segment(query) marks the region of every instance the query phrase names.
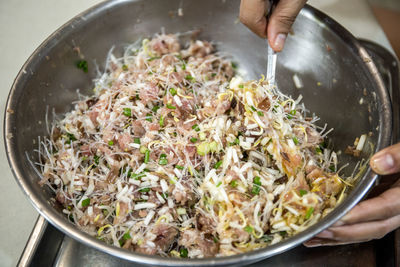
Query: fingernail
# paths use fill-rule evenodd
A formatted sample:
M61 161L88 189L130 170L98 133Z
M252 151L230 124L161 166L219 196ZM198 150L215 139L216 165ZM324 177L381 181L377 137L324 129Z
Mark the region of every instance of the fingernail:
M276 51L281 51L283 49L286 38L286 34L281 33L277 35L275 39L274 46Z
M379 174L389 174L394 167L394 159L392 155L388 153L383 153L385 154L378 154L374 157L371 160L371 166L375 172L376 172Z
M328 230L325 230L316 235L316 237L321 238L333 238L333 236L334 236L332 232Z
M309 240L311 241L307 241L303 243L306 247L314 247L321 246L321 242L314 240Z

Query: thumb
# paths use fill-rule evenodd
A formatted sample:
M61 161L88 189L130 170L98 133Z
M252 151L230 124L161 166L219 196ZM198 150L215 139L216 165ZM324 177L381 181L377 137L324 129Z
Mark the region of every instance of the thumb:
M377 153L371 158L370 163L371 168L377 173L382 175L393 174L399 172L400 172L400 143L393 145L382 150Z
M272 48L277 52L280 52L283 48L287 35L298 14L307 1L305 0L280 0L277 6L273 11L269 20L267 34L268 32L268 39Z

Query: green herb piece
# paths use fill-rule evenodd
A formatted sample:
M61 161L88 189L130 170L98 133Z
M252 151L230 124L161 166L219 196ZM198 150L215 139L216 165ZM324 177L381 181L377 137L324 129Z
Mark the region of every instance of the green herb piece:
M108 143L109 146L113 146L114 144L114 143L111 139Z
M251 106L251 108L253 111L257 111L257 109L253 106Z
M174 167L180 170L183 170L185 168L183 166L177 165Z
M90 198L85 198L87 199L82 200L81 205L82 207L86 207L90 205Z
M156 113L160 107L157 105L152 108L152 112Z
M299 193L301 197L307 194L309 192L307 190L301 189L300 188Z
M123 108L123 115L128 116L126 117L131 117L132 116L131 109L129 108Z
M253 232L253 227L252 227L248 225L245 227L244 226L244 230L250 234Z
M135 137L134 139L134 143L137 144L141 144L140 138Z
M186 66L185 62L182 62L182 70L186 70Z
M237 69L238 65L237 67L237 63L233 62L231 62L231 65L233 69Z
M217 162L216 162L214 166L215 169L217 169L222 165L223 161L221 160Z
M132 173L131 172L130 178L132 178L136 180L139 180L146 175L144 172L142 172L138 174Z
M192 129L198 132L200 131L200 129L198 125L199 124L196 124L192 126Z
M329 169L333 172L335 172L335 168L336 169L334 165L330 165L332 166L329 166Z
M170 104L168 104L165 106L169 109L176 109L176 107Z
M88 71L88 64L86 60L82 60L77 62L77 66L80 70L81 68L86 74Z
M257 177L254 177L253 181L253 185L251 193L255 195L258 195L260 191L261 182L261 178L259 176L255 176Z
M260 111L257 111L257 114L262 117L264 116L264 113Z
M151 113L147 113L145 119L150 122L152 122L152 114Z
M269 242L273 240L273 236L271 235L263 235L261 238L261 240L265 242Z
M316 152L318 153L322 153L322 148L321 150L320 146L317 146L315 149Z
M67 143L69 144L73 143L72 142L77 140L75 136L74 135L70 133L66 133L67 135Z
M128 69L128 66L124 64L122 66L122 70L125 71L129 70Z
M190 141L193 143L197 142L198 140L198 139L193 137L189 139L191 140Z
M177 90L174 88L170 88L169 91L172 96L173 96L177 95Z
M218 187L223 183L221 181L215 186Z
M149 162L150 158L150 150L147 149L145 152L144 164L145 162L147 164Z
M160 195L165 199L169 198L168 197L168 193L164 192L166 193L161 193Z
M99 163L100 157L96 155L94 157L94 161L95 165L98 165Z
M187 75L186 77L185 75L185 79L189 81L193 81L194 79L195 78L190 75Z
M144 193L146 193L150 191L150 188L143 188L139 190L139 192Z
M217 237L213 236L213 240L215 244L216 242L216 245L219 241L219 239Z
M314 209L315 208L311 207L307 210L305 217L306 220L308 220L312 215L314 211Z
M159 56L156 56L152 57L147 60L149 62L157 59L161 59L160 58Z
M242 85L241 83L239 86L240 89L243 89L244 87L243 83Z
M159 120L159 123L160 127L164 127L164 118L162 115Z
M185 248L181 248L180 251L180 257L183 258L187 258L188 256L188 250Z
M286 237L287 236L287 232L285 231L280 231L279 233L282 237Z
M165 158L161 158L159 161L159 165L167 165L168 164L168 160Z
M130 232L128 232L124 234L122 238L124 241L128 241L126 240L131 239L131 237L129 233Z
M163 154L160 154L160 159L164 159L168 157L167 156L165 153L161 153Z
M253 183L257 185L261 186L261 178L259 176L255 176L253 180Z
M234 188L235 188L239 185L238 184L237 180L233 180L230 182L230 186Z
M296 138L298 137L294 137L292 138L294 143L296 144L294 145L298 145L299 143L298 139Z
M289 113L289 114L294 115L296 114L296 110L291 110Z
M212 73L211 76L214 77L218 74L216 73Z

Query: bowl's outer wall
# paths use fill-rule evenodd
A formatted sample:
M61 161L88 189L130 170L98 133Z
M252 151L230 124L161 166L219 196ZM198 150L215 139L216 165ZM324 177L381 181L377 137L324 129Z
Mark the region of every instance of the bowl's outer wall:
M6 139L7 152L18 181L37 209L58 228L83 241L115 255L131 259L145 259L143 263L156 263L143 255L132 258L134 254L107 246L79 232L59 213L54 210L49 202L51 191L38 185L39 177L26 159L26 154L37 161L37 154L32 152L38 148L38 136L47 136L46 112L50 123L53 118L52 111L59 115L73 109L72 102L78 99L77 88L82 95L91 95L93 88L93 81L103 69L109 49L114 46L113 53L119 58L127 45L162 31L168 33L185 32L201 29L198 38L213 41L218 49L232 56L239 65L240 72L247 78L258 79L266 70L266 43L237 21L239 1L205 0L201 1L163 0L106 2L73 19L50 37L30 58L16 79L9 97L7 108L11 108L15 112L5 114L5 136L12 132L12 138ZM299 15L288 38L283 52L278 54L277 80L279 88L285 93L296 97L301 94L307 108L321 118L320 125L327 124L335 130L331 135L336 150L343 150L362 134L373 132L369 140L377 149L388 144L391 130L390 101L381 81L367 55L350 34L322 13L308 7ZM369 170L344 203L321 223L302 234L295 241L291 239L264 250L262 257L270 256L301 242L319 229L328 226L359 200L373 182L375 176ZM75 66L79 60L87 60L90 69L87 74ZM235 258L237 263L261 259L255 252L248 257ZM304 84L304 88L296 89L292 78L294 74L298 75ZM354 164L356 160L347 156L341 156L340 161ZM184 14L181 18L177 12L178 8L182 8ZM164 264L176 264L163 259ZM182 38L187 41L190 35Z

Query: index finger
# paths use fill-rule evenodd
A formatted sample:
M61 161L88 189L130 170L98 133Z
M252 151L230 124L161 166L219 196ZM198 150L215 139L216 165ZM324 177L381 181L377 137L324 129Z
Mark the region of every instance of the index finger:
M263 0L241 0L239 18L241 22L256 34L262 38L266 38L267 34L267 22L265 14L267 6L267 1Z

